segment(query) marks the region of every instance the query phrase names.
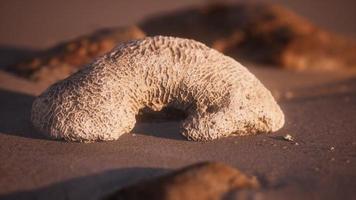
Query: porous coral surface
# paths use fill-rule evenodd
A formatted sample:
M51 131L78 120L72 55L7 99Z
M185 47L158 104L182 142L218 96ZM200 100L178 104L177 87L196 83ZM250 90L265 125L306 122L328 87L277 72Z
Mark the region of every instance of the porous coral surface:
M258 133L276 131L284 125L284 115L271 94L253 74L235 60L220 53L194 40L160 36L155 36L120 44L112 51L96 60L68 78L53 85L34 101L32 109L32 121L35 127L43 133L53 138L62 138L69 141L101 141L118 139L122 134L130 132L136 123L135 116L142 108L147 107L153 110L160 110L164 107L171 107L185 111L188 116L181 125L181 133L189 139L197 141L207 141L231 135L249 135Z

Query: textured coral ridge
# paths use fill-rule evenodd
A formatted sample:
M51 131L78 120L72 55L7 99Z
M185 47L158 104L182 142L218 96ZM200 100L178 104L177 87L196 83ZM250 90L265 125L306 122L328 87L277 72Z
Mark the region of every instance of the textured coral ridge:
M284 115L269 91L244 67L233 59L222 54L196 41L171 37L156 36L120 44L111 52L101 57L66 79L53 85L34 101L32 109L32 122L37 129L53 138L63 138L70 141L101 141L118 139L122 134L130 132L136 123L135 116L141 108L147 107L157 111L165 107L171 107L182 110L188 114L181 126L181 133L189 139L197 141L207 141L231 135L249 135L264 132L276 131L284 125Z

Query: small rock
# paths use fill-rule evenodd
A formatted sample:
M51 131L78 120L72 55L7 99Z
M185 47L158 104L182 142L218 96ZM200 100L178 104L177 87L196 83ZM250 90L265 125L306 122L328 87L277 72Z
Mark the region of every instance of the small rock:
M205 162L192 165L179 170L164 176L156 178L123 188L117 191L106 198L106 200L122 199L129 200L143 199L164 200L176 200L180 199L185 200L206 200L214 199L212 200L224 199L231 194L248 189L255 189L259 187L259 184L255 177L250 177L246 175L234 168L221 163L209 162Z
M354 70L356 67L356 59L355 55L356 47L355 43L352 39L340 36L321 28L287 8L279 5L264 3L259 4L241 3L232 4L217 0L212 2L217 2L208 5L175 12L149 18L142 22L140 27L150 35L156 35L160 34L169 35L178 35L184 37L196 39L204 42L221 52L230 54L234 57L247 59L252 61L295 70L303 70L312 69L328 71L342 69L349 69Z
M99 30L59 44L38 54L34 55L34 57L19 62L13 65L5 67L5 70L33 81L40 82L49 86L53 83L63 79L74 73L97 57L98 57L108 52L118 44L124 42L135 39L140 39L145 37L144 33L138 26L127 26L123 27Z

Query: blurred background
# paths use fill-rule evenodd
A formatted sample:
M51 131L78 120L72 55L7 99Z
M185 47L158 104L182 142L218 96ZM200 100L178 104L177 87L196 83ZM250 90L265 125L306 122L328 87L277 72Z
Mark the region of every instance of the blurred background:
M164 0L102 0L98 1L80 0L59 0L55 1L41 0L30 0L26 1L18 0L0 0L0 42L1 48L8 47L35 48L44 48L49 47L57 43L100 28L127 25L139 22L146 17L187 7L213 2L204 0L172 0L168 1ZM265 0L259 2L268 2L279 3L295 11L299 14L306 17L318 25L332 31L338 32L344 35L352 36L356 35L356 0L317 0L313 1L307 0ZM226 2L255 2L257 1L228 1Z
M0 0L0 68L8 70L15 70L15 74L27 76L36 73L34 71L53 64L50 58L54 58L56 67L61 64L74 61L68 69L58 68L63 71L49 72L42 72L37 76L48 77L54 77L52 82L63 78L74 71L64 72L89 62L93 58L97 57L100 53L88 54L84 58L80 54L82 50L88 52L91 47L82 45L81 40L75 40L77 48L71 52L66 52L70 47L70 43L61 50L56 49L46 50L57 45L85 35L89 35L99 29L138 25L144 31L128 37L115 41L101 53L105 53L118 43L130 39L136 39L142 37L144 33L148 35L171 35L196 39L237 59L249 57L228 49L234 46L234 28L239 26L240 21L246 21L245 17L255 23L261 22L246 15L235 15L239 10L232 10L225 16L225 10L216 10L221 13L214 17L214 12L211 19L198 11L205 6L220 3L227 3L233 5L237 3L270 3L280 5L302 17L306 17L307 22L300 18L296 20L290 19L290 15L282 13L278 18L283 22L275 28L273 23L269 24L268 19L259 26L252 26L257 38L245 38L245 42L252 44L252 57L261 55L265 61L273 59L276 61L265 63L297 69L311 68L317 66L326 69L339 68L343 66L354 69L354 56L355 46L347 47L348 42L333 42L338 39L330 37L325 45L322 34L315 34L312 30L304 34L303 32L309 21L324 30L353 39L356 35L356 0L326 0L320 1L298 0L256 0L252 1L226 0L181 0L177 1L151 0L111 0L91 1L83 0L61 1L31 0L27 1L11 0ZM307 38L300 37L295 39L293 35L285 32L275 33L282 30L286 24L292 32L294 28L301 31ZM49 63L37 63L36 58L26 63L20 63L42 52L46 54L40 58ZM262 36L258 35L258 30L270 25L273 30L266 29ZM246 12L258 16L263 16L257 8L256 10ZM226 37L221 50L217 40L217 39ZM283 37L289 38L288 46L284 46ZM66 60L57 64L57 58ZM277 44L285 47L273 49ZM302 49L302 56L298 54L298 49ZM263 41L264 45L258 44L259 39ZM289 26L288 24L294 22L298 24ZM248 51L249 47L244 47L239 47ZM301 44L300 47L288 47ZM332 56L332 60L323 59ZM153 23L156 27L149 29ZM227 22L229 17L234 20ZM95 45L96 39L91 39ZM308 53L307 50L316 47ZM214 38L206 39L205 36ZM279 13L272 11L274 15ZM56 78L54 74L60 74ZM189 8L198 9L193 11ZM177 17L169 18L170 15ZM253 43L256 39L257 45ZM293 64L289 63L291 58ZM18 67L13 67L14 63ZM215 39L218 43L214 44ZM202 18L197 17L199 14Z

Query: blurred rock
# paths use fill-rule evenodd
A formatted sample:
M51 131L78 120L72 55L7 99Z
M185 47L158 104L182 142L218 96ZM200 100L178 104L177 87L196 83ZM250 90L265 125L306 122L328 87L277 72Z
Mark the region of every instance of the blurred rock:
M144 30L147 35L169 35L195 39L204 43L235 58L250 60L297 70L312 69L332 70L343 68L356 71L356 43L347 38L328 32L318 27L302 17L297 15L288 9L278 5L257 3L253 4L228 4L217 3L206 6L193 8L154 17L143 22L140 27Z
M31 58L5 68L8 71L29 79L50 84L66 77L73 73L96 57L108 52L119 43L127 40L143 38L146 34L150 36L157 35L167 35L194 39L202 42L238 60L248 60L270 65L296 70L312 69L317 70L336 70L345 69L351 72L356 72L356 42L352 40L327 31L318 27L306 19L279 5L259 3L240 4L231 4L216 3L155 16L145 20L137 26L125 27L101 30L60 44L47 50L39 52Z
M59 80L63 79L72 74L98 56L102 55L109 51L119 43L133 39L143 38L145 35L138 27L135 26L125 27L109 29L103 29L87 35L81 36L72 40L62 43L54 47L39 53L32 58L8 67L4 69L21 76L35 81L44 82L49 85Z
M234 199L242 196L237 193L244 191L249 191L249 189L255 189L259 187L259 183L255 177L250 177L231 167L221 163L209 162L205 162L192 165L176 171L167 175L150 180L138 183L134 185L123 188L117 191L106 198L108 200L120 199L131 200L141 199L162 200L203 200Z

